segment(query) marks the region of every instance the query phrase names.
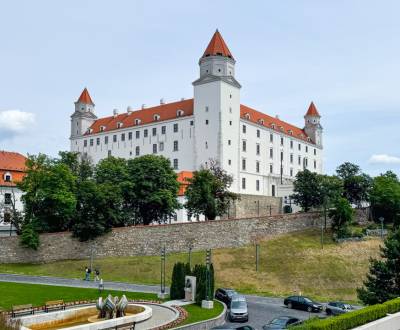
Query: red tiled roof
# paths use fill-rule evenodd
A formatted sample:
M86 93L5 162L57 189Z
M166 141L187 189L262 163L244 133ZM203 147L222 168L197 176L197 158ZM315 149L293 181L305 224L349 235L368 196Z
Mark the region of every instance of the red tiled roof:
M177 180L180 184L179 193L178 191L178 196L183 196L189 184L188 179L191 179L193 176L193 172L189 171L182 171L177 174Z
M7 186L15 186L15 182L21 181L24 175L25 167L26 157L18 153L14 152L0 151L0 185ZM11 172L13 182L4 182L4 173Z
M221 35L218 30L216 30L205 51L202 57L211 56L222 56L229 57L233 59L233 57L230 51Z
M245 119L260 125L263 126L268 127L277 131L293 137L307 141L312 142L307 139L308 137L304 130L283 121L277 118L270 116L251 108L241 104L240 109L240 115L242 119Z
M94 104L87 89L88 88L84 88L84 89L81 94L77 102L87 104Z
M140 120L140 125L158 122L177 118L177 111L182 109L183 113L180 117L183 117L193 115L193 99L186 100L170 103L134 111L130 113L127 112L119 115L102 118L95 121L90 128L92 131L85 134L90 134L102 132L100 127L104 127L103 131L110 131L116 129L137 126L135 123L136 118ZM155 121L154 116L159 114L159 119ZM122 127L118 127L118 123L122 123Z
M312 101L311 103L306 114L306 116L316 116L320 117L320 115L316 107Z

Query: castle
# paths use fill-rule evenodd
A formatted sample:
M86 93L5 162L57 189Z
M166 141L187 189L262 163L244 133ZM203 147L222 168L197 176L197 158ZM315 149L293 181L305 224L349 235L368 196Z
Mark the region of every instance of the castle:
M208 164L211 158L215 160L234 178L231 190L239 194L282 197L290 194L293 180L298 171L305 169L319 173L323 171L323 159L322 128L320 124L320 115L312 101L304 117L306 123L302 129L240 103L241 86L235 76L236 61L217 29L199 61L200 77L193 82L193 98L165 104L162 99L159 105L134 110L129 106L124 114L114 110L113 115L99 119L95 114L95 105L86 87L75 104L75 111L71 117L71 151L79 152L91 158L94 163L109 156L131 158L147 154L158 154L169 158L173 167L177 173L194 171Z

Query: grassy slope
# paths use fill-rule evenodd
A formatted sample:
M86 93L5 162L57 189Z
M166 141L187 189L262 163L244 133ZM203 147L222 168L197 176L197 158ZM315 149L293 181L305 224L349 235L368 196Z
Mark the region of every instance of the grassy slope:
M0 308L8 310L14 305L18 305L31 303L35 306L40 306L44 305L46 301L53 300L64 299L65 302L96 299L100 296L97 289L91 289L73 288L56 286L40 285L34 284L36 285L18 283L0 282ZM157 300L156 294L144 293L125 292L119 291L106 290L100 295L105 297L109 294L121 296L125 294L128 299L149 300Z
M204 309L199 306L194 304L190 305L182 306L188 313L189 314L186 320L179 325L180 326L205 320L217 317L218 316L222 313L223 309L223 305L219 302L215 300L214 303L214 308L212 309Z
M352 301L356 299L355 289L361 285L369 264L368 258L378 256L380 240L376 239L360 242L351 242L338 245L332 242L330 238L326 237L325 249L321 250L320 243L320 232L316 229L288 234L261 242L259 273L255 272L255 250L254 246L232 249L218 249L213 251L213 260L216 272L216 285L233 287L242 292L271 295L284 295L298 291L322 300L335 299L340 299ZM95 260L95 266L100 267L102 279L135 283L154 284L159 283L160 265L160 258L156 257L120 257ZM0 272L82 278L84 269L89 260L80 261L64 261L46 264L32 265L4 264L0 265ZM167 274L171 274L173 264L177 261L187 261L187 253L167 255ZM192 264L204 262L205 257L204 252L197 252L192 254Z

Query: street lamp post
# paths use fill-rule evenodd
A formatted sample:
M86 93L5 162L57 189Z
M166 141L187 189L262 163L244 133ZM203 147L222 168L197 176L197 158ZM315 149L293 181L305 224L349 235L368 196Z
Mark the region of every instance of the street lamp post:
M381 222L381 237L383 240L383 229L384 217L379 217L379 221Z
M210 272L211 258L211 251L209 248L206 252L206 291L205 300L202 300L202 305L201 303L202 308L211 309L214 307L211 292L211 276Z
M164 299L165 297L165 269L166 255L166 251L165 244L161 249L161 258L160 281L160 293L158 296L159 298Z
M259 266L259 245L260 244L256 243L256 272L258 272Z

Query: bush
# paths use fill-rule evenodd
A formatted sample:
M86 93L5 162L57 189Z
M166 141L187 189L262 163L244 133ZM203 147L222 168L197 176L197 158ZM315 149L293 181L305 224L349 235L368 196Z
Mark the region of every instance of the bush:
M293 327L293 329L300 330L346 330L354 328L384 317L389 313L395 313L400 311L400 298L396 298L396 299L380 304L369 306L362 309L337 316L337 317L325 319L311 319L298 326Z
M207 286L206 282L207 276L207 269L206 265L195 265L193 272L193 276L197 277L196 278L196 304L201 305L202 300L205 300L207 296ZM213 300L214 292L214 269L212 263L210 266L210 287L209 298Z
M26 248L30 248L34 250L37 250L40 244L39 237L38 233L32 223L28 223L28 224L23 225L21 234L20 239L20 245Z
M181 262L179 262L174 265L172 275L171 285L170 292L170 298L173 299L183 299L185 296L185 290L184 292L185 284L185 277L186 275L190 275L191 271L190 270L189 264L185 264Z

